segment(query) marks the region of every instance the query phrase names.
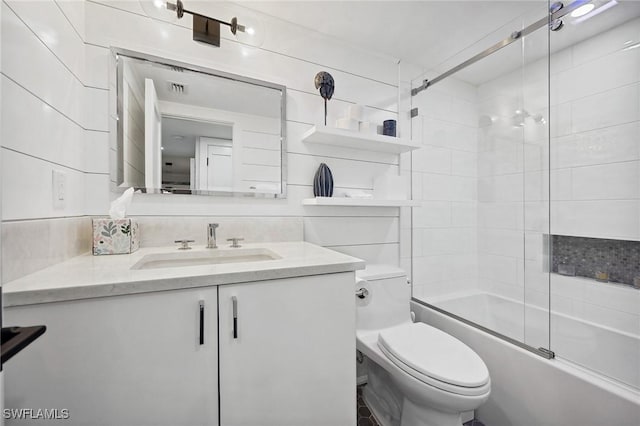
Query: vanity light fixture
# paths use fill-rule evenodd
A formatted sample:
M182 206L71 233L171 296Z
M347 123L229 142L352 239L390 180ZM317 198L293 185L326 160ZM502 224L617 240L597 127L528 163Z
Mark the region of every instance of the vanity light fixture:
M159 9L165 8L171 11L175 11L177 18L180 19L187 13L193 15L193 39L197 41L220 47L220 24L229 26L232 34L234 35L238 32L242 32L249 31L249 34L252 34L253 28L246 29L245 26L238 24L237 18L233 17L229 23L218 19L209 17L184 8L183 2L178 0L174 3L163 0L153 0L153 5Z

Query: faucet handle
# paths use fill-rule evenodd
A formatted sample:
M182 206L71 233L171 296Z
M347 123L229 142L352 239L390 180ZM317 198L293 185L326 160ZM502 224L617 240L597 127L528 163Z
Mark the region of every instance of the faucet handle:
M207 225L211 228L215 229L219 227L219 224L217 223L210 223Z
M238 248L242 246L238 244L238 241L244 241L244 238L239 238L235 237L237 238L228 238L227 241L231 241L233 243L229 246L233 248Z
M180 243L181 245L181 246L177 248L180 250L188 250L192 248L192 247L189 246L189 243L193 243L194 241L195 240L190 240L185 239L181 240L177 240L173 241L176 243Z

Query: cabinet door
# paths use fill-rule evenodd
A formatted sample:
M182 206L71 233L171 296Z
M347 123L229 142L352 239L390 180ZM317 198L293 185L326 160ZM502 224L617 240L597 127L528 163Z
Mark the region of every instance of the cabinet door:
M46 333L5 365L5 408L49 408L68 409L70 416L64 425L172 425L218 425L217 371L217 287L207 288L141 294L9 308L5 309L5 325L28 325L43 324L48 327ZM200 300L204 301L204 343L200 344Z
M225 426L336 426L356 424L355 395L356 388L355 365L355 301L353 272L221 286L219 291L220 397L221 424ZM234 339L233 300L234 296L237 303L236 337Z

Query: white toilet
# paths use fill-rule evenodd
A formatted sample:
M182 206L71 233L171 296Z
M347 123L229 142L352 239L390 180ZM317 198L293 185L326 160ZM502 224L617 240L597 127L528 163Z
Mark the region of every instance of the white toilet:
M404 271L395 267L386 265L368 265L366 269L357 272L356 287L357 323L356 327L357 349L369 358L368 382L363 393L365 401L382 426L462 426L461 414L466 411L474 410L488 399L490 392L490 377L486 366L482 360L473 350L457 339L429 325L412 322L409 304L411 291Z

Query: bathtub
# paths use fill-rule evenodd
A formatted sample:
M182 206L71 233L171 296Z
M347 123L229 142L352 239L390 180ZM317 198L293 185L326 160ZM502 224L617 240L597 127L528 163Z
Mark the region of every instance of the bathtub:
M488 328L496 332L534 347L550 348L556 355L555 359L548 360L427 306L415 299L411 304L417 320L433 325L458 338L474 349L486 362L492 376L492 395L487 403L478 410L478 417L486 423L495 426L507 425L532 426L574 424L600 426L640 426L640 336L606 327L556 312L549 313L541 308L489 293L474 292L428 300L430 304Z

